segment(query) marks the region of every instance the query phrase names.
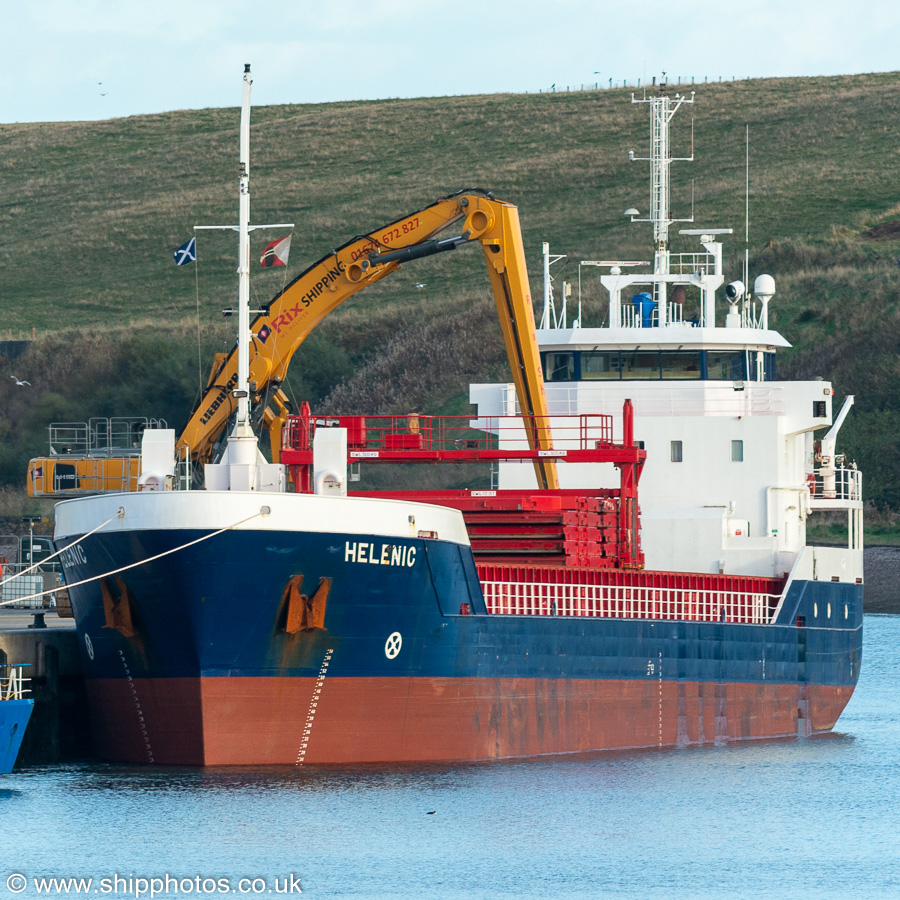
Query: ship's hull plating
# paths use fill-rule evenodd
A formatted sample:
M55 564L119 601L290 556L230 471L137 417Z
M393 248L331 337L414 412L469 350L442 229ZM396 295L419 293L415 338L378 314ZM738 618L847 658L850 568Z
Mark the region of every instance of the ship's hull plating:
M683 745L819 733L831 730L854 689L848 686L727 683L663 680L656 683L616 679L392 678L348 677L327 679L319 692L316 678L205 677L197 679L95 679L88 682L98 754L109 760L142 763L197 765L266 765L401 762L496 759L600 750Z
M11 772L15 764L24 735L33 710L33 701L29 699L12 699L0 701L0 774L5 774Z
M142 763L213 765L304 764L492 759L608 749L674 745L817 733L832 729L855 687L861 659L862 586L842 583L791 582L775 623L763 625L585 617L488 615L469 547L448 541L370 535L246 529L230 531L145 565L70 590L84 660L96 751L106 759ZM69 585L188 543L209 531L150 529L93 535L63 557ZM330 578L322 624L290 629L289 582L300 574L306 597Z

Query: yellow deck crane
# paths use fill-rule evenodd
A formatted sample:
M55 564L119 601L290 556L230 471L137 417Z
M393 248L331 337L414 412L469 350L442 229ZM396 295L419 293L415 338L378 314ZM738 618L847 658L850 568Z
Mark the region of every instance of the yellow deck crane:
M345 300L400 268L404 262L478 242L483 248L511 370L531 449L552 450L545 395L517 206L496 199L488 192L470 189L439 199L431 205L345 243L305 270L280 292L251 323L250 390L255 404L268 403L262 419L270 438L274 461L278 461L282 426L288 411L287 398L280 389L295 351L318 324ZM40 458L29 462L28 487L29 496L62 497L137 487L139 461L136 457L106 458L67 455ZM238 405L233 393L237 382L238 351L235 347L230 353L217 354L205 392L176 444L176 453L202 472L202 464L212 461L214 450ZM545 457L534 461L539 489L558 488L555 460ZM63 463L71 477L60 479L54 469ZM456 223L461 223L456 236L441 236Z

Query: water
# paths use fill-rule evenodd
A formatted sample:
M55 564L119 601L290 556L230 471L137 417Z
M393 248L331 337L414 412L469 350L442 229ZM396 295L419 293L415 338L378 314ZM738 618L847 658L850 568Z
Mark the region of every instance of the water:
M34 877L93 877L89 893L117 897L150 896L149 886L136 878L202 879L157 886L162 897L280 894L291 887L289 875L298 877L305 898L722 898L900 897L900 728L895 676L900 656L900 616L867 616L863 670L859 686L835 733L811 739L453 767L239 770L142 769L112 766L45 767L15 773L0 780L0 818L4 835L0 858L0 897L9 896L8 875L21 872L29 880L20 897L40 897Z

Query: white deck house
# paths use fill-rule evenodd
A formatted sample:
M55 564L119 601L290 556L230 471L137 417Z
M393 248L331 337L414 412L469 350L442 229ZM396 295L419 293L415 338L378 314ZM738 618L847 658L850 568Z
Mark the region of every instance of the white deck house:
M835 454L836 434L853 400L849 396L837 419L833 419L833 385L821 380L789 382L776 380L775 352L791 345L768 325L768 304L775 292L775 281L766 274L756 279L753 297L740 282L723 285L721 229L687 229L680 233L699 238L700 252L673 254L668 250L668 165L668 121L682 102L693 102L677 96L651 98L651 214L641 221L636 210L627 211L633 221L653 222L656 242L654 263L585 261L580 266L599 267L608 302L605 327L582 327L581 301L573 325L567 324L565 284L560 315L556 314L549 275L550 253L545 244L545 304L539 336L550 415L604 413L621 420L623 400L631 399L635 412L634 435L648 453L640 483L643 546L648 569L769 576L787 575L854 582L862 577L862 506L860 473ZM807 517L819 510L846 510L848 527L847 548L806 548ZM472 385L470 395L480 418L517 413L512 384ZM619 474L611 465L560 465L561 487L613 487ZM532 466L504 462L499 469L500 488L532 487L535 483ZM726 296L717 310L717 292Z

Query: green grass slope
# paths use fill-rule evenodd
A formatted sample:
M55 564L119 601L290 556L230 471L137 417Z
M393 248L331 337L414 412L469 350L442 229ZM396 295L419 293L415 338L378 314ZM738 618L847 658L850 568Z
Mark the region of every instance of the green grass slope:
M0 484L20 484L27 457L44 449L47 421L101 415L157 415L183 426L212 353L231 342L220 310L235 303L234 236L230 231L200 234L198 267L175 267L171 253L200 224L230 224L236 219L238 109L211 109L91 123L0 125L0 338L38 332L34 348L8 370L33 382L32 392L15 388L0 366ZM695 162L673 167L673 213L689 217L693 189L695 226L732 226L736 235L725 240L730 277L738 277L743 248L745 124L750 126L751 271L774 274L778 285L770 319L795 346L779 358L781 375L832 378L840 395L855 392L858 404L841 437L866 473L867 495L885 509L900 509L900 466L892 443L900 411L896 394L900 208L900 73L820 79L774 79L696 86L696 102L674 118L673 155L690 156L693 119ZM577 259L649 257L650 229L625 222L624 208L648 208L648 164L627 161L628 149L646 157L649 133L646 106L632 106L630 90L483 96L255 108L252 117L252 197L254 222L296 222L289 277L342 242L466 186L484 187L519 205L534 293L540 295L540 244L570 256L566 276L575 279ZM381 409L457 402L470 378L502 377L502 351L479 251L469 249L410 264L389 280L349 301L296 356L290 379L293 393ZM585 278L585 324L599 324L605 308L598 282ZM285 283L282 269L254 274L253 297L262 303ZM274 234L254 235L253 257ZM675 237L673 251L695 248ZM432 358L425 349L430 343L443 349ZM411 387L384 393L385 383Z

